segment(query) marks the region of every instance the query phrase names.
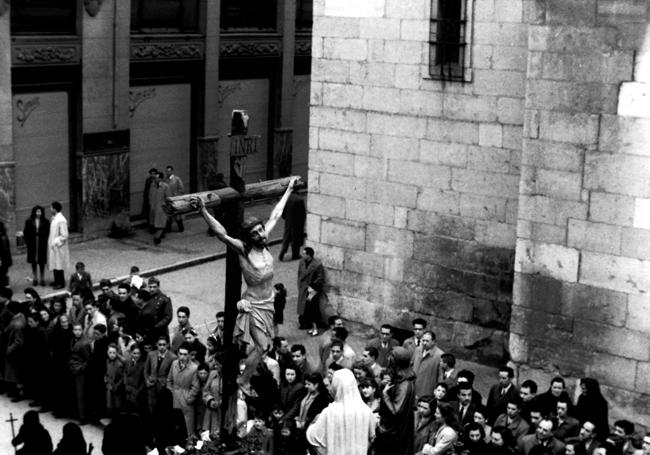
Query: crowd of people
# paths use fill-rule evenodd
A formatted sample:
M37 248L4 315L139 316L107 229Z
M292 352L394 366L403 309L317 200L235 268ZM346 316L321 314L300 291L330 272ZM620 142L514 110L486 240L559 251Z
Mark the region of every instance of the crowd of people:
M225 426L261 454L317 454L436 455L441 454L492 455L650 454L650 436L639 435L630 421L618 420L610 427L607 404L595 379L584 378L579 382L582 392L575 404L569 397L563 377L555 377L545 392L538 394L538 384L529 379L516 386L512 368L500 367L495 383L485 398L474 388L475 373L457 368L455 356L437 347L435 334L423 319L413 320L413 335L399 344L389 323L381 326L375 339L370 340L360 354L347 343L349 334L342 317L329 317L329 328L318 337L318 350L310 353L304 345L276 336L250 380L250 392L238 391L231 407L223 398L224 312L217 313L214 328L203 338L192 324L190 307L180 306L173 312L171 299L162 292L158 278L141 279L135 267L130 280L114 287L105 279L97 296L83 286L72 291L70 297L43 301L32 287L25 289L22 301L15 300L7 287L0 291L2 391L17 401L28 399L42 411L51 410L55 416L77 419L80 426L107 416L114 418L105 430L103 454L124 452L125 434L149 451L183 444L190 435L219 435ZM24 417L24 423L14 441L39 450L25 453L51 454L54 446L38 421L38 413L32 409ZM53 453L81 453L83 434L75 423L67 423L59 447L77 446Z
M339 315L327 315L323 268L311 247L300 248L297 279L299 326L317 341L303 344L278 336L288 291L282 283L273 283L273 259L266 245L266 237L284 211L294 187L293 179L266 223L256 219L244 220L242 239L232 238L197 197L191 200L216 238L238 253L246 288L238 302L233 341L225 339L225 313L216 313L214 323L202 328L193 324L191 307L184 305L174 307L155 276L144 280L134 266L128 280L113 286L110 280L101 280L98 296L93 291L92 280L83 263L78 263L69 280L69 296L43 300L34 288L26 288L22 297L16 299L9 287L0 287L0 391L15 401L30 400L30 406L78 421L66 424L63 438L54 452L59 455L87 453L80 426L111 417L104 431L103 454L160 453L194 439L234 441L242 454L278 455L650 455L650 435L643 435L629 420L609 421L609 406L595 378L580 378L578 400L571 400L563 377L554 377L544 393L532 379L516 381L513 369L503 365L485 399L475 387L475 372L458 367L456 357L436 344L435 330L421 317L412 321L412 337L398 341L392 325L384 323L359 353L349 343L349 328ZM20 455L49 455L55 448L35 409L27 412L13 445L22 445ZM239 361L239 374L230 386L226 374L228 364ZM292 242L286 242L280 256L284 255ZM325 317L327 330L319 332ZM240 350L229 348L235 340Z

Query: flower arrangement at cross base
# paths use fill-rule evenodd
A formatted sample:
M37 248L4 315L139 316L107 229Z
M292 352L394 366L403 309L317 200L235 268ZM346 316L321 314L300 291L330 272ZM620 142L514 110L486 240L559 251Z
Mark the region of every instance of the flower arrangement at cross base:
M226 444L221 440L221 436L219 432L214 432L210 435L209 431L205 431L198 437L193 435L188 438L184 447L176 446L170 446L165 449L165 455L255 455L263 453L258 446L257 441L246 439L239 439L235 448L228 448Z

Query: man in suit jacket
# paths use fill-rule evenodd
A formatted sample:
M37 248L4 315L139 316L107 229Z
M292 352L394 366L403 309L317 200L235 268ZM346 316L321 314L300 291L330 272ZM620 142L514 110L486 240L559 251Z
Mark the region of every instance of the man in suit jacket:
M553 421L549 419L542 419L539 423L535 434L526 435L520 438L517 444L517 455L529 455L534 447L541 446L554 455L559 455L563 452L565 445L564 443L553 436Z
M441 356L444 352L436 346L435 335L432 331L425 331L422 337L421 345L415 351L412 357L412 366L413 370L416 375L415 386L415 391L416 399L423 396L432 395L437 383L436 383L439 373L439 366Z
M504 366L499 369L498 376L498 383L492 386L489 392L487 402L487 406L490 417L489 423L493 423L495 419L506 411L507 403L516 397L519 398L519 393L512 381L514 377L514 371L509 366Z
M557 403L557 407L555 423L555 429L554 436L563 442L569 438L578 436L580 429L580 422L575 418L569 415L568 416L569 402L564 398L560 398Z
M145 381L148 391L148 401L150 413L153 413L156 407L158 395L161 391L167 387L167 379L172 363L177 357L169 351L169 339L164 336L159 336L157 342L157 350L149 352L145 361L144 371Z
M461 382L458 386L458 390L457 401L452 402L454 409L457 413L459 422L461 423L463 427L473 422L474 422L474 415L477 405L472 402L472 395L473 389L472 384L465 382Z
M412 355L416 348L420 346L422 336L426 328L427 323L424 319L420 318L415 318L412 323L413 329L413 336L408 338L403 342L402 346L406 348Z
M378 338L371 339L367 346L376 348L378 352L378 356L376 361L380 366L384 368L388 366L388 356L394 347L399 346L399 343L393 339L393 329L391 325L387 324L383 324L380 329L380 334Z
M580 430L578 438L578 442L576 444L576 452L585 455L594 455L594 452L601 446L600 442L596 439L597 433L595 424L587 420L583 424Z
M297 367L301 377L304 379L307 375L311 375L313 373L318 372L318 368L313 366L307 359L306 350L305 346L301 344L294 344L291 348L291 355L293 362Z
M441 356L440 369L440 375L437 382L443 382L447 384L448 390L455 386L457 382L458 371L455 367L456 363L456 357L452 354L446 353Z

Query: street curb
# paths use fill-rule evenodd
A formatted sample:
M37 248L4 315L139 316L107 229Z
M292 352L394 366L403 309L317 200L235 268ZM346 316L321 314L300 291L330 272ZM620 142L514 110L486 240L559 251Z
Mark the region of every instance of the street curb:
M139 275L144 278L169 273L183 269L222 259L226 257L227 252L221 252L181 261L174 263L143 271ZM62 290L44 295L40 298L49 300L63 297L67 297L71 294L66 290ZM111 284L115 285L128 279L129 275L115 277L110 279ZM268 241L268 246L273 246L282 243L282 238ZM93 284L92 290L97 291L101 288L98 282Z

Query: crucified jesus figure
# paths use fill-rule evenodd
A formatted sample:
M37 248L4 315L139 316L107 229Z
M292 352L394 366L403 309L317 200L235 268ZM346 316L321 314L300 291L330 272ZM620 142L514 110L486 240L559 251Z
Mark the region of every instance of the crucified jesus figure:
M286 191L271 213L269 218L266 222L254 217L247 217L242 224L240 239L229 236L225 228L207 210L202 200L196 195L190 199L191 206L199 211L208 225L216 234L217 238L238 254L241 269L246 288L237 306L239 313L237 318L233 335L235 341L246 346L247 354L245 370L236 380L244 393L251 395L250 379L263 355L270 347L274 331L273 322L274 309L273 266L273 258L267 247L268 236L281 216L287 201L298 179L296 176L290 180Z

